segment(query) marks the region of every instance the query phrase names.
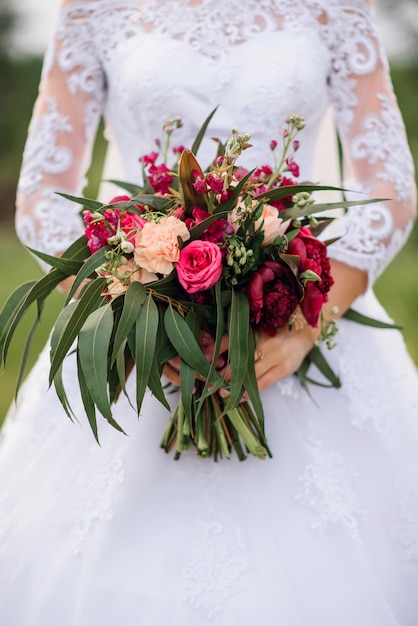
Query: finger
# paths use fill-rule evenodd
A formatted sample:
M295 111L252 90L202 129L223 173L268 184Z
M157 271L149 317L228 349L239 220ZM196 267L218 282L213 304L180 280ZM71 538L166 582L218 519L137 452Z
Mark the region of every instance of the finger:
M178 371L179 371L180 367L180 358L181 357L177 356L172 359L170 359L167 363L174 369Z
M170 363L166 363L163 368L163 373L166 378L173 384L178 387L180 386L180 380L179 371L171 366Z

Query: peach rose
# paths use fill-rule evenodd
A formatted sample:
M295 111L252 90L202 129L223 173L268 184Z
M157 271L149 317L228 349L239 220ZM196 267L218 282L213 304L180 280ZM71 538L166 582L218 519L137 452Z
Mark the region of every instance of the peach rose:
M263 246L266 246L273 243L276 237L284 235L291 220L283 221L279 216L279 212L277 208L267 204L263 206L262 216L255 223L255 227L259 228L262 224L262 228L264 233Z
M190 234L186 224L174 216L162 217L159 222L146 222L142 229L136 234L134 257L136 264L150 272L164 275L168 275L173 269L174 263L178 261L180 252L178 238L185 242L190 238Z
M272 243L276 237L285 233L290 222L290 220L284 221L280 218L278 209L272 205L264 204L261 217L255 222L255 227L259 228L263 222L263 230L264 234L263 247ZM246 211L251 210L246 207L243 202L239 202L236 207L229 214L227 218L235 233L239 226L239 211ZM259 201L253 198L252 203L253 209L259 205Z
M143 268L138 266L133 259L129 259L127 263L119 266L118 269L118 276L111 276L111 282L109 283L107 291L109 296L114 298L126 292L129 286L133 282L138 281L144 284L157 280L157 276Z

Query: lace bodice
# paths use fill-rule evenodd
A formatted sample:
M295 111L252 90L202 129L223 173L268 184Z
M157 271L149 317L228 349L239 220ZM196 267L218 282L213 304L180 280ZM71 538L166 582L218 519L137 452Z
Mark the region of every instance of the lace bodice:
M253 147L243 155L244 166L270 162L269 140L278 138L285 118L293 111L304 116L307 123L298 155L303 179L312 179L315 143L321 121L328 104L332 104L342 140L350 181L347 185L374 197L390 198L387 202L352 209L339 223L341 239L330 248L330 255L369 272L371 282L406 240L415 214L414 170L401 119L391 87L386 60L377 36L373 10L365 0L248 0L244 5L238 0L77 0L64 3L60 12L56 33L46 56L40 90L26 146L18 194L17 231L25 244L52 253L60 253L83 229L77 207L54 193L58 191L80 194L89 161L93 139L101 113L121 153L126 179L136 183L140 177L139 157L155 148L155 139L165 118L180 114L185 124L177 136L178 143L189 147L199 127L214 106L220 105L209 131L209 137L227 138L233 126L251 134ZM214 143L207 138L198 156L205 166L214 155Z

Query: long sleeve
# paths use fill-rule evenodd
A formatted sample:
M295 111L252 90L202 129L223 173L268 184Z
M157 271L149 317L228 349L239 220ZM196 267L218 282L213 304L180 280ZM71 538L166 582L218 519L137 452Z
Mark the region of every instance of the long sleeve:
M95 49L94 40L87 12L68 7L60 10L56 32L46 54L38 97L36 102L25 148L17 196L16 231L24 244L51 254L58 254L67 248L72 241L82 233L82 222L79 215L80 207L56 194L56 191L80 195L91 156L93 141L102 110L105 93L105 81L100 62Z
M413 161L408 146L403 123L392 88L387 61L377 33L373 8L363 0L354 0L349 3L340 1L332 4L333 8L328 12L323 31L331 54L330 93L343 146L345 168L347 172L346 187L361 192L365 197L389 199L381 203L365 205L350 209L340 222L338 232L341 238L329 248L332 257L367 271L370 285L407 240L413 224L416 208L416 196ZM362 196L355 192L352 199L358 200Z

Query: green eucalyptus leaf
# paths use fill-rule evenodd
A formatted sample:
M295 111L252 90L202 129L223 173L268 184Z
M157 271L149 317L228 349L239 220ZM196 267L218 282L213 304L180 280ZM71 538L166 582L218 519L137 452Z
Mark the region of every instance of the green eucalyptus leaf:
M209 375L210 364L203 353L199 344L196 340L190 328L182 316L170 306L167 307L164 317L164 323L167 334L170 341L176 350L179 356L195 370L205 377Z
M274 188L256 196L256 200L271 201L275 201L290 196L294 196L295 194L304 192L311 193L318 191L339 191L337 192L347 191L338 187L326 185L319 185L307 183L308 184L288 185ZM282 211L280 213L281 216Z
M282 220L295 219L317 214L318 213L331 210L344 208L348 208L352 206L356 206L377 203L383 200L378 198L376 199L370 199L366 200L364 199L357 201L346 201L314 204L303 207L298 207L296 206L280 211L280 216Z
M171 408L165 396L161 381L162 368L158 366L157 360L154 356L152 363L148 384L149 388L152 393L167 410L171 412Z
M214 352L207 377L201 395L196 411L198 415L202 408L205 398L209 395L208 391L211 384L212 386L209 393L212 394L221 386L222 380L220 377L217 383L213 383L214 374L216 371L216 364L219 357L219 353L222 339L224 332L224 309L222 301L221 284L219 280L215 286L214 293L215 291L216 313L216 332L214 348Z
M385 322L371 318L360 313L350 308L343 315L344 318L355 322L364 325L376 328L385 329L391 329L402 330L402 327L389 322Z
M84 408L92 431L97 443L101 443L99 441L97 424L95 404L90 393L89 388L83 370L81 366L79 355L77 355L77 372L81 396Z
M332 369L319 348L317 347L313 347L307 356L310 362L315 365L322 374L329 382L331 387L337 388L337 389L341 387L341 382L339 378ZM306 379L310 382L317 384L311 379Z
M82 260L71 259L49 255L40 251L35 250L29 247L28 246L28 250L33 254L48 264L62 272L66 276L70 276L75 275L79 271L83 264Z
M77 274L67 298L66 303L69 303L77 290L82 284L84 280L91 278L96 278L95 270L106 262L106 253L111 249L110 246L105 246L97 251L92 255L88 257Z
M24 306L28 296L37 281L30 281L17 287L8 298L4 304L0 312L0 361L1 371L3 371L6 362L8 349L11 340L17 325L27 307Z
M137 318L135 328L135 350L134 357L136 365L136 399L138 416L140 413L143 399L149 380L155 353L156 339L159 323L159 312L151 294L149 294L145 302L140 309Z
M217 105L211 112L204 122L197 135L195 139L191 148L191 152L196 155L197 154L202 141L206 133L209 124L218 109Z
M24 314L31 304L37 301L39 311L44 300L64 278L63 274L57 270L53 269L39 280L25 283L16 288L6 301L0 313L0 368L4 367L10 343L17 326Z
M259 391L255 369L255 359L254 361L255 347L254 334L252 328L249 326L248 337L248 355L246 376L244 382L245 389L250 399L262 433L265 441L264 428L264 411Z
M57 333L55 349L51 348L51 357L50 382L52 382L56 373L86 320L90 314L99 307L104 300L102 293L103 288L107 281L103 278L97 278L88 285L80 298L77 302L69 304L63 311L57 321L59 330L59 334ZM71 316L67 319L65 311L67 307L71 307ZM62 325L61 320L62 315L64 320Z
M247 297L244 293L232 290L232 296L229 321L229 345L231 377L230 388L230 395L225 409L225 413L231 411L239 402L242 396L244 383L247 373L247 365L249 357L248 331L249 325L249 305Z
M127 191L133 196L135 196L139 194L143 191L142 187L137 185L137 184L130 183L123 181L111 179L108 179L106 182L116 185L118 187Z
M111 303L92 311L85 321L79 332L78 339L78 351L81 365L85 378L89 385L89 391L93 401L102 415L108 420L112 418L110 404L107 391L108 369L108 358L109 346L113 328L113 313Z
M118 352L122 344L136 321L139 312L147 297L147 293L145 288L140 282L136 281L131 283L126 292L124 298L124 303L121 316L117 328L113 344L113 348L111 360L112 365L115 360Z
M58 398L66 414L72 422L76 419L73 411L69 402L68 398L63 382L62 373L63 367L61 366L58 370L54 378L53 384Z
M89 257L91 253L87 245L87 239L84 234L76 240L65 250L61 256L66 259L70 259L83 260Z
M192 429L192 419L193 413L192 408L193 390L195 386L195 380L196 374L195 369L182 359L180 361L180 389L182 401L186 419L188 420L189 428ZM198 342L200 338L200 327L197 316L194 312L190 311L186 317L186 322L191 330L196 341Z
M126 203L126 209L134 212L137 211L135 204L143 204L160 211L165 212L172 208L174 204L172 200L163 196L159 196L152 194L139 194L133 197L132 197L130 201Z
M61 196L73 202L80 204L91 211L95 211L103 207L103 203L96 200L82 197L74 196L68 194L62 193L57 192L57 195Z

